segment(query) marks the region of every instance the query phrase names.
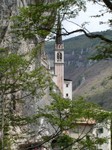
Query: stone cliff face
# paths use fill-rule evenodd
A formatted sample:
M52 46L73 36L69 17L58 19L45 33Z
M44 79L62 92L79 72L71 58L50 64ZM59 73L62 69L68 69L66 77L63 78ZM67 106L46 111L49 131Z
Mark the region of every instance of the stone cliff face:
M12 35L11 30L12 30L11 27L14 23L11 19L11 18L19 13L19 8L24 7L25 7L31 4L36 4L37 6L39 2L43 2L41 3L48 2L52 2L52 0L47 0L49 1L43 0L0 0L0 46L1 48L5 48L12 52L20 52L22 53L30 51L38 42L42 42L40 41L44 39L37 35L33 38L29 40L28 39L26 40L22 39L21 41L17 36L15 36L14 32ZM54 10L52 10L53 16L52 15L52 20L50 18L50 20L46 26L48 25L49 30L53 26L55 19L55 15ZM51 22L52 21L52 24ZM49 23L50 22L50 25Z
M13 16L17 15L19 11L19 8L22 7L28 6L30 4L38 4L39 0L0 0L0 48L6 48L8 51L16 53L24 53L30 51L31 51L33 45L33 48L41 39L34 37L37 39L33 41L33 39L31 40L27 40L23 39L21 40L13 33L11 33L11 26L13 23L11 19L9 19ZM28 99L26 101L24 107L23 105L24 111L22 112L26 115L31 115L35 113L37 108L35 107L38 105L37 102L38 100L36 98L32 97L28 97ZM43 97L41 103L40 101L39 105L43 105L44 103L45 101L45 104L47 100L45 100L50 98L48 98L49 96L48 91L47 89L45 97ZM23 141L19 141L20 143L28 140L30 139L29 136L27 140L27 137L25 140L21 139ZM37 131L39 129L35 129L35 126L32 126L32 131L33 129ZM17 146L15 149L15 144L14 147L11 149L13 150L17 149ZM18 130L20 130L19 128Z
M32 47L34 47L36 43L36 42L34 43L32 39L32 41L30 40L19 39L15 34L11 32L12 28L11 30L11 25L13 24L13 20L12 22L11 17L17 15L19 11L20 6L21 7L25 7L29 5L30 4L34 4L38 1L34 0L0 0L0 48L5 48L9 51L7 52L20 53L24 53L30 51L31 51ZM30 104L31 106L31 103L28 104L28 102L27 102L28 106L27 106L28 108ZM39 39L36 39L37 42L38 42ZM30 108L30 110L35 110L31 108ZM30 100L28 101L31 101L31 97ZM27 110L24 111L27 112ZM35 105L34 103L33 105ZM32 113L31 111L30 113Z
M36 3L35 2L35 0L1 0L0 3L0 42L1 46L0 47L2 47L6 48L11 51L15 51L14 52L19 50L20 51L25 51L29 49L30 47L31 42L22 40L23 41L18 40L18 39L15 35L10 32L11 30L11 26L13 22L9 19L13 16L18 14L18 10L20 7L24 7L30 4Z

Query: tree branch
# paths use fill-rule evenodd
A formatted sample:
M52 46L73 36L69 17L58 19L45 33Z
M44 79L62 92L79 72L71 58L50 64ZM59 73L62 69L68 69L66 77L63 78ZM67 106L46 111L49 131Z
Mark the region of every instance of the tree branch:
M66 33L61 34L65 36L67 35L74 34L72 33L82 32L88 37L92 39L94 38L98 38L110 44L112 43L112 40L111 40L107 38L102 35L98 34L88 33L83 29L80 29L69 32L68 31L64 29L66 32Z
M108 8L112 11L112 2L109 0L103 0L103 1Z

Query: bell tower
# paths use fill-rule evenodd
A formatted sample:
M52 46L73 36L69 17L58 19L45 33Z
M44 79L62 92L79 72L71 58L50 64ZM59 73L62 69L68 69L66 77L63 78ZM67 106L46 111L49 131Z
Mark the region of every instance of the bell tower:
M55 42L55 70L56 80L56 84L59 88L62 94L63 94L64 91L63 87L64 89L64 44L62 42L61 27L60 16L58 16L57 26L57 30Z

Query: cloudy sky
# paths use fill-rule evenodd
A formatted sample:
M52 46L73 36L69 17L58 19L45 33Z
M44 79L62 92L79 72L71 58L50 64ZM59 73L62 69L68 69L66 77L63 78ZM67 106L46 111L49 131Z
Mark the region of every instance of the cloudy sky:
M103 16L99 18L90 17L96 15L96 14L100 14L99 12L102 7L98 5L92 5L92 3L88 3L87 11L86 12L82 12L81 10L80 14L74 19L69 20L73 22L74 22L80 25L84 22L86 21L87 22L91 22L87 25L86 26L86 30L87 28L90 32L99 31L104 31L108 29L110 29L110 27L106 24L100 25L99 22L103 22L101 21L106 22L110 16L111 19L111 14L106 14ZM65 27L68 31L72 31L78 29L79 29L79 27L70 22L68 22L64 21L63 23L64 29ZM69 38L80 34L74 34L66 37L63 37L63 39Z

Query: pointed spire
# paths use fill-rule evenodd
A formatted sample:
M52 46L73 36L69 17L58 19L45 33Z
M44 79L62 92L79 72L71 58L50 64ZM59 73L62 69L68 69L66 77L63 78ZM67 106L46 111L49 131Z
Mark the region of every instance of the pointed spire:
M62 38L61 31L61 27L60 14L58 12L58 16L57 27L56 40L56 44L62 44Z

